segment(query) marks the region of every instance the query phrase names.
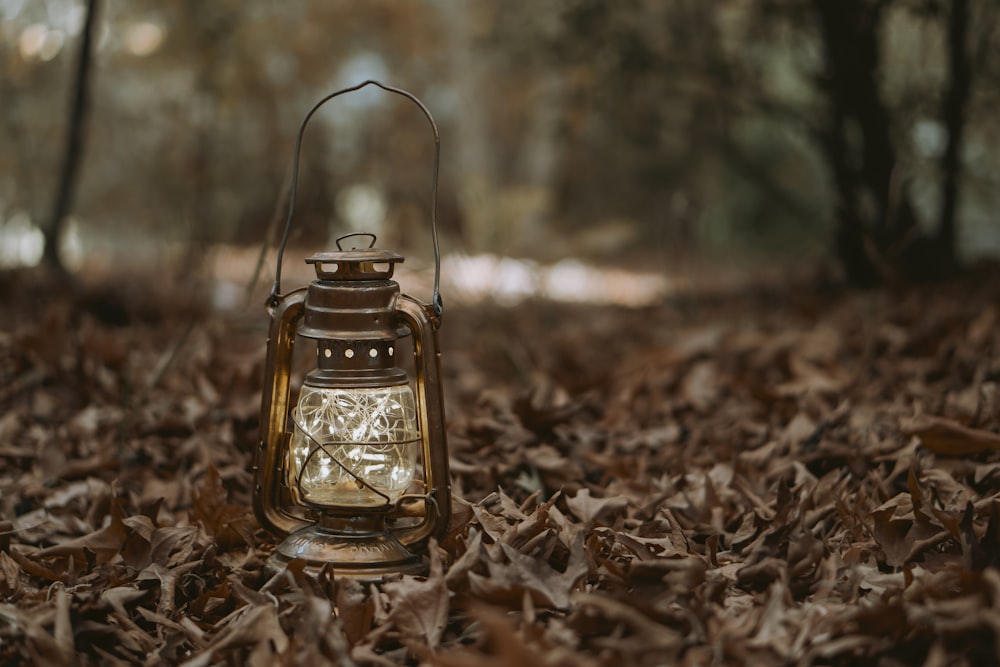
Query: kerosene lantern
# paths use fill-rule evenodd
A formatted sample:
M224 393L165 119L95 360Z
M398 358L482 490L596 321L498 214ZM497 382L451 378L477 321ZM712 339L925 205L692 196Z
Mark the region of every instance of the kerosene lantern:
M373 80L324 96L302 121L295 148L287 221L278 254L274 281L268 303L271 317L261 415L261 436L255 466L254 512L266 528L282 538L269 563L277 569L298 558L314 569L330 564L336 575L373 578L396 572L419 572L426 566L421 550L431 536L443 536L450 518L450 493L437 334L443 310L439 293L440 255L435 222L440 138L429 110L412 94ZM349 234L337 240L337 250L318 253L304 260L315 268L316 278L306 287L281 295L281 265L294 212L299 158L304 130L310 118L326 101L369 85L404 96L419 106L435 134L431 225L435 262L433 304L426 304L402 293L392 274L404 257L375 247L375 235L364 233ZM297 339L315 340L317 362L299 387L297 402L292 406L292 352ZM412 346L413 378L398 363L403 346Z

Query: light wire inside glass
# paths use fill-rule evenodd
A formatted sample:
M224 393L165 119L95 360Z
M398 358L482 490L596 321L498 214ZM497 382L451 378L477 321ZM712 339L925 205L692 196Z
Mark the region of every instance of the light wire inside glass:
M395 503L414 479L420 439L413 393L408 384L388 387L340 389L303 386L298 405L292 415L294 427L289 454L288 480L304 503L321 506L378 506Z

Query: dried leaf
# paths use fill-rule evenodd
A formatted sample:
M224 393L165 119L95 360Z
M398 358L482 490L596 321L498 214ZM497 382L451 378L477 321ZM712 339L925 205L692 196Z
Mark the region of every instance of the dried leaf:
M374 604L364 585L354 579L344 578L339 581L335 599L337 615L342 625L344 633L350 645L354 645L360 642L371 630L374 622Z
M570 594L588 571L582 532L579 532L570 549L569 561L564 572L560 572L530 556L522 554L507 544L500 545L508 563L487 561L489 576L483 577L474 573L468 574L472 591L485 599L508 604L519 604L525 591L531 594L536 605L565 609L569 606Z
M47 559L55 557L68 556L81 566L88 561L88 553L95 555L97 563L104 563L118 555L132 531L124 523L125 514L119 499L115 497L111 501L110 523L105 527L86 535L49 547L38 550L32 555L36 558Z
M925 448L937 454L948 456L963 456L988 451L1000 451L1000 435L989 431L967 427L949 419L927 415L920 415L903 421L901 426L904 433L918 437Z
M593 498L589 489L585 488L578 491L575 496L567 496L566 502L571 512L579 519L589 526L595 525L596 520L600 518L606 519L610 515L619 514L628 506L629 500L623 496L614 496L606 498Z
M182 667L207 667L217 661L217 656L231 654L238 649L245 653L251 653L260 646L262 653L272 660L286 651L289 645L289 640L278 619L276 607L271 606L247 607L245 612L229 623L205 648L198 656L184 663ZM261 654L255 659L259 662Z
M228 503L228 494L223 486L218 470L210 463L207 468L205 478L200 488L193 494L191 515L193 521L201 521L209 534L216 538L224 548L231 548L238 545L253 544L250 528L252 521L246 506Z
M431 559L429 576L425 579L409 576L398 581L386 583L383 588L389 598L391 608L387 621L395 626L405 638L426 643L432 649L437 647L447 624L449 606L448 591L440 558L433 544L430 550Z

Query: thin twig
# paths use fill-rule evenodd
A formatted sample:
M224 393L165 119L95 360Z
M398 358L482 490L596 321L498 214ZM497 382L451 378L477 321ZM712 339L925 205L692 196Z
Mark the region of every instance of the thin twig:
M182 334L168 347L160 357L149 378L146 384L146 392L155 388L165 373L172 364L179 351L185 343L194 328L195 322L192 318L189 322Z

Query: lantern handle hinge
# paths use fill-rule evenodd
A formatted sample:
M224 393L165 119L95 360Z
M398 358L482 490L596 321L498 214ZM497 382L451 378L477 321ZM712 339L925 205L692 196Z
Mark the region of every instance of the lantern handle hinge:
M437 227L437 206L440 154L440 140L438 128L427 107L414 95L402 89L390 86L374 80L366 80L360 84L339 90L324 97L310 109L301 123L295 144L290 185L288 211L284 230L278 252L274 281L267 302L270 307L274 307L280 299L282 261L289 234L295 206L301 146L306 125L319 108L335 97L372 85L391 93L397 94L407 98L417 105L429 122L434 138L434 152L431 203L431 229L435 264L433 296L432 303L436 316L440 318L443 313L443 302L440 295L440 251Z

